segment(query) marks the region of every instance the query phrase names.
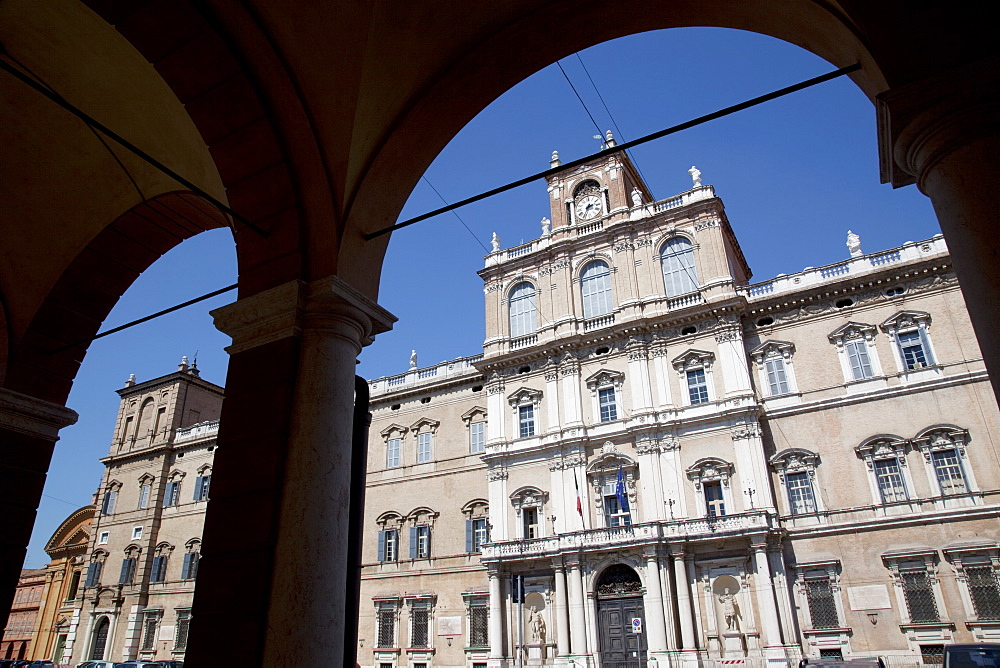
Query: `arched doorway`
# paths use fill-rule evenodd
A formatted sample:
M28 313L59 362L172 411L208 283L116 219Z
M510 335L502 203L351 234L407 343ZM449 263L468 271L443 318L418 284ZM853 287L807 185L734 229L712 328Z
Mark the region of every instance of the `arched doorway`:
M643 588L638 575L632 568L622 564L615 564L606 569L597 581L595 588L597 600L597 630L599 642L601 668L642 668L646 665L647 647L643 626L645 618L643 603Z
M110 627L110 622L108 617L102 616L93 633L92 640L92 648L90 654L90 660L100 660L104 658Z

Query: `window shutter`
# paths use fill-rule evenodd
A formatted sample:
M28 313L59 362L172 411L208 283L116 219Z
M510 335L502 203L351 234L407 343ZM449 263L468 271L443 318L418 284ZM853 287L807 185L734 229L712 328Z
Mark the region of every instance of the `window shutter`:
M132 562L131 558L125 558L122 562L119 580L119 584L125 584L129 582L130 578L130 567Z
M935 363L926 333L924 328L920 327L918 330L919 337L924 354L928 365L934 365Z
M202 476L198 476L195 481L195 487L193 499L196 501L201 500L202 496L201 495L204 482L204 478Z
M163 556L154 556L152 563L150 582L158 582L162 581L161 572L160 574Z
M409 559L417 559L418 530L417 527L410 527L409 532Z
M98 563L94 562L89 564L86 577L85 584L86 587L95 586L98 572Z
M186 553L183 558L181 579L190 579L190 574L192 559L194 553Z
M466 519L466 553L472 553L474 545L473 536L474 530L473 523L473 519Z
M200 552L193 552L192 555L189 576L192 579L196 579L200 562Z
M163 501L163 506L168 508L171 504L172 490L175 483L173 482L169 482L166 484L165 491Z
M377 561L381 562L385 561L386 545L386 530L380 530L378 534Z
M431 554L431 534L430 527L425 527L426 547L427 551L425 555L429 557Z

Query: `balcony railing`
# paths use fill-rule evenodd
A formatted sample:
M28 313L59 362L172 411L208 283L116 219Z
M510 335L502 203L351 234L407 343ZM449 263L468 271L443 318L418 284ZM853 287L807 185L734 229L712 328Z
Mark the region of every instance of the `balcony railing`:
M614 314L610 314L601 316L584 321L584 330L585 332L594 330L609 326L614 324L615 320Z
M483 545L482 560L514 559L552 556L560 553L586 549L599 551L604 549L613 550L627 546L710 538L716 536L765 531L772 527L773 517L764 511L754 511L746 513L712 518L702 518L653 522L621 527L597 528L530 540L499 541Z
M482 359L483 355L479 354L440 363L435 365L417 369L411 369L405 373L376 379L369 381L369 387L373 396L387 392L428 383L432 383L438 380L452 378L460 376L477 374L474 364Z
M510 340L510 346L511 350L516 350L535 344L538 339L537 334L532 334L514 339Z

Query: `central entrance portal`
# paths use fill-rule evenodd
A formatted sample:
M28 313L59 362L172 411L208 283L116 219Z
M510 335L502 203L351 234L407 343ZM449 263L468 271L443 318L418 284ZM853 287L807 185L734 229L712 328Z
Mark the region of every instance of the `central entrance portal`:
M598 628L602 668L646 668L645 620L641 582L635 571L625 565L617 564L608 568L601 576L596 587Z

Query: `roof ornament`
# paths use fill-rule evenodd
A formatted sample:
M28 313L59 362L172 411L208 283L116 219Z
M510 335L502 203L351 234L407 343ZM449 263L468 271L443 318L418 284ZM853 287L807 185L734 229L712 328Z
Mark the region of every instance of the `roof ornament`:
M412 369L416 369L418 364L417 359L417 354L415 349L413 349L410 356L409 361L409 367Z
M702 173L697 167L692 165L688 172L692 179L694 188L701 187L702 185L701 175Z
M541 220L542 236L548 236L550 233L551 220L544 216Z
M555 168L561 166L561 161L559 157L558 151L554 150L552 153L550 160L550 167Z
M134 373L130 373L128 379L125 383L125 387L130 387L135 385L137 381L136 380L136 376Z
M491 242L492 248L492 252L498 252L500 249L500 244L501 242L499 237L496 232L493 232Z
M178 372L186 372L189 367L189 360L186 355L182 356L180 364L178 366Z
M848 229L847 240L846 244L850 252L851 257L859 257L863 255L861 244L860 236Z

